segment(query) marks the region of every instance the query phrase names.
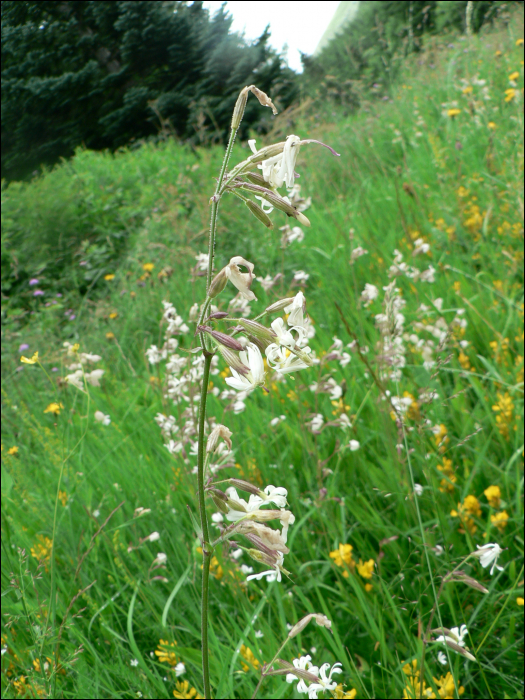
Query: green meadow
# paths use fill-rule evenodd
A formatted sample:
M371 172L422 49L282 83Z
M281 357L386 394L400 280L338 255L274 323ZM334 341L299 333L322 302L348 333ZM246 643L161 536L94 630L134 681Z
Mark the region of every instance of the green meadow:
M301 147L297 170L309 228L273 210L274 229L266 229L236 197L226 198L220 208L215 270L237 255L255 264L251 317L280 299L303 292L315 335L308 341L318 360L311 368L278 377L239 400L225 383L229 371L221 357L211 378L207 418L230 428L234 447L218 476L286 488L295 521L289 532L283 581L246 580L247 567L263 569L244 552L218 546L212 559L210 597L211 686L216 698L252 698L264 663L271 661L292 626L308 613L322 613L332 621L331 631L312 622L288 643L279 657L288 661L309 654L314 665L342 663L337 688L318 697L359 698L523 698L523 11L519 9L503 24L472 37L433 37L423 52L412 56L386 99L364 99L358 113L346 116L333 106L310 100L276 117L272 132L256 142L259 148L294 134L328 143L341 157L315 144ZM222 147L192 148L169 141L114 153L84 151L28 182L2 186L3 269L2 354L2 692L4 697L125 698L203 698L200 631L201 548L188 511L197 512L192 392L175 401L169 357L177 353L191 369L198 340L190 310L205 297L205 275L196 256L206 253L211 197L223 158ZM164 344L163 300L172 303L180 317L176 348L155 364L147 350ZM301 698L294 684L277 675L263 681L258 698ZM81 371L95 374L84 392L68 381L83 352L99 356ZM493 542L503 549L493 571L470 553ZM230 284L213 303L239 317L243 311ZM436 641L441 631L467 625L458 650ZM248 156L247 142L235 143L231 166ZM157 415L172 416L178 431L162 433ZM209 517L218 510L209 498Z

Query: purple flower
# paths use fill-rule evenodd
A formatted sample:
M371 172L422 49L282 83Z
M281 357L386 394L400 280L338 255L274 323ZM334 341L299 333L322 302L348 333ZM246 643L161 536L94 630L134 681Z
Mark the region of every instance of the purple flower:
M61 293L57 293L56 296L57 298L61 298L63 295Z
M19 353L23 352L28 350L30 346L26 343L22 343L19 347Z
M69 320L72 321L76 318L76 315L75 314L71 314L69 317Z
M57 372L58 370L58 368L56 367L54 367L50 370L53 372Z
M82 261L80 262L79 263L80 266L85 266L87 265L87 261Z
M38 289L34 291L33 294L36 298L38 296L42 296L44 295L44 291Z
M33 286L39 283L39 280L35 278L33 278L29 280L29 286Z

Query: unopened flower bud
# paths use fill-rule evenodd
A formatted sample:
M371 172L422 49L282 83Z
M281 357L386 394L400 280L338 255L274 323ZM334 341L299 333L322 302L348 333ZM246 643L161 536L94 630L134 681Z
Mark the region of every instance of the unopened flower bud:
M255 184L263 187L267 187L267 183L262 175L258 173L257 173L248 172L243 175L253 184Z
M263 209L251 200L246 200L245 203L248 208L255 217L269 229L273 229L273 223L267 214L263 210Z
M262 161L273 157L282 153L284 149L285 141L269 145L258 151L246 160L250 163L258 163Z
M238 97L235 105L232 117L231 127L232 131L237 130L242 120L244 113L247 101L250 88L247 86L243 88Z
M211 314L210 315L207 320L214 319L220 320L221 319L228 317L229 313L225 312L218 311Z
M251 369L243 363L240 358L237 352L221 344L220 343L217 347L218 350L229 367L230 367L239 373L243 375L247 375Z
M223 513L226 514L230 511L229 510L225 502L214 492L212 492L208 491L209 494L218 510Z
M214 298L223 291L227 283L228 279L226 272L226 268L223 268L213 279L210 284L208 291L208 295L210 298Z
M232 444L231 440L232 432L225 426L221 424L217 424L214 428L208 437L206 450L208 453L216 450L219 440L223 439L227 445L228 449L231 450L232 448Z
M230 478L229 481L233 486L251 494L258 495L260 491L258 487L253 485L246 481L234 478Z
M269 306L265 309L265 313L273 313L280 312L293 303L295 297L290 298L285 298L280 300Z
M240 351L243 350L243 347L239 341L224 333L214 330L207 326L198 326L197 331L201 333L207 333L219 344L236 351Z
M250 557L254 560L258 562L262 563L271 567L275 567L277 563L278 559L278 555L274 552L270 554L261 551L256 549L248 549L247 551Z
M266 343L267 344L274 343L277 336L274 331L255 321L241 318L242 319L238 319L238 324L253 337Z

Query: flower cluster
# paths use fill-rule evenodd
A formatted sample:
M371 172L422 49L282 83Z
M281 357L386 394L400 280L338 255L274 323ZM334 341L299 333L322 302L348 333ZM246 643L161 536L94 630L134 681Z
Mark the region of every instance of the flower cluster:
M94 369L89 372L86 371L88 366L99 362L103 358L99 355L90 353L83 353L79 352L79 344L70 344L67 340L63 345L66 359L70 363L65 366L71 372L64 377L64 382L72 385L82 391L86 391L86 383L96 387L100 387L100 381L106 370L98 369Z
M328 663L323 664L320 668L312 664L310 654L293 660L293 666L297 669L298 673L288 673L286 676L286 681L291 684L300 678L295 690L302 694L308 694L309 699L314 699L318 698L318 693L326 691L333 692L337 686L337 682L332 679L332 675L342 673L341 663L337 662L332 666Z

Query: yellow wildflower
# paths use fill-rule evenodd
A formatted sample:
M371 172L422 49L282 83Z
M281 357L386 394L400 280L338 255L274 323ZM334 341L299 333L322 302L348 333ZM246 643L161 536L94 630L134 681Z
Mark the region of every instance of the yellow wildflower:
M473 515L477 517L481 517L481 510L480 506L479 501L474 495L467 495L463 503L463 507L468 513Z
M151 272L154 268L156 266L152 263L146 263L142 265L143 270L147 272Z
M115 336L113 332L107 332L105 335L106 339L108 340L112 340L116 337Z
M502 511L498 513L491 515L490 519L492 524L497 527L500 532L503 532L506 526L509 519L509 515L506 511Z
M257 670L261 665L259 661L255 657L253 653L250 648L243 644L240 649L240 654L251 666ZM246 663L241 662L243 670L246 672L250 670L250 668Z
M464 95L468 95L472 93L473 91L473 87L471 86L465 86L467 87L463 88L462 92Z
M488 126L489 129L494 130L498 127L497 126L495 122L491 121L489 121L487 126Z
M420 416L419 409L419 405L417 401L413 395L410 392L406 391L403 394L404 398L411 398L412 402L409 407L407 412L407 416L409 419L416 420Z
M115 274L111 273L109 273L104 276L104 280L109 281L113 280L115 278Z
M446 449L446 445L449 441L447 433L448 432L446 427L444 424L440 424L438 429L435 433L435 441L438 448L440 452L444 452Z
M508 88L510 89L505 90L505 99L504 97L505 102L509 102L514 99L517 93L516 89L512 88Z
M447 116L451 118L454 118L461 113L461 110L457 108L451 108L447 110Z
M356 697L357 692L356 688L345 692L342 684L338 684L335 689L333 697L337 699L352 700Z
M501 50L497 50L495 53L495 57L500 57L502 55L502 51Z
M17 446L12 446L7 452L7 454L13 456L19 453L19 447Z
M520 606L524 606L524 598L522 597L518 597L516 600L517 605Z
M458 360L460 364L463 369L469 371L471 368L470 362L468 356L462 351L460 351L458 358Z
M490 506L495 509L498 509L500 505L501 493L500 487L496 485L492 485L483 491L488 501Z
M29 698L32 694L31 691L30 686L27 685L26 680L26 676L21 675L19 678L13 681L13 685L16 691L17 695L22 695L20 696L26 697L29 693Z
M518 46L523 45L524 43L524 39L522 38L520 38L516 40L515 45Z
M67 503L68 499L67 493L64 491L59 490L58 498L64 508Z
M519 71L513 71L509 76L509 80L510 80L514 81L518 79L520 75Z
M57 416L64 407L62 403L52 402L44 409L44 413L52 413Z
M185 681L176 681L176 688L173 692L173 696L176 698L183 698L181 699L189 698L193 698L198 699L204 696L199 695L197 691L194 687L189 688L189 683L186 679Z
M224 572L216 556L212 556L210 563L210 571L213 576L218 580L222 579Z
M463 186L460 186L457 191L457 195L462 198L464 198L468 196L469 195L469 191Z
M24 356L21 356L20 361L25 364L32 364L30 365L37 363L39 359L39 355L37 350L30 359Z
M369 583L366 583L365 586L365 591L367 592L371 592L373 589L373 585Z
M478 499L474 495L469 495L464 499L463 503L458 503L458 510L452 510L450 514L453 517L458 517L460 520L463 527L458 530L461 532L465 533L465 527L472 535L478 530L472 517L470 516L481 517L481 511Z
M451 493L455 490L453 484L457 483L457 478L455 473L452 460L451 460L443 456L443 461L442 465L438 465L437 469L442 472L445 478L441 480L439 488L441 492L446 493L446 492Z
M335 564L340 567L344 567L345 563L352 571L355 567L355 563L352 557L353 546L349 544L340 544L338 549L333 551L329 553L329 557L333 559ZM344 578L349 576L348 572L346 569L343 573Z
M360 558L357 568L359 575L363 578L368 579L372 578L374 570L374 561L375 560L371 559L367 562L363 562Z
M403 692L403 698L435 698L451 699L455 697L455 685L451 672L447 673L445 677L441 676L440 679L433 678L435 684L438 689L438 696L433 692L431 688L426 685L425 681L421 682L419 677L418 662L414 659L411 664L407 663L403 668L403 672L407 675L407 685ZM458 689L458 695L462 695L466 690L461 685Z
M501 435L507 440L509 440L509 427L513 417L514 405L510 395L507 391L504 395L499 392L497 392L498 402L491 407L493 411L498 414L496 417L496 424Z
M33 547L31 547L31 555L39 561L42 561L47 564L49 561L51 555L53 543L51 539L47 537L41 535L37 535L37 539L40 541Z
M117 312L113 312L109 314L109 319L113 320L117 318L118 317L118 313Z
M172 647L177 645L177 642L175 641L171 643L160 638L157 648L154 653L158 658L159 662L163 663L167 663L173 667L177 665L178 659L174 651L171 650Z
M136 297L136 293L135 291L131 291L130 293L130 297L133 299L137 298Z

